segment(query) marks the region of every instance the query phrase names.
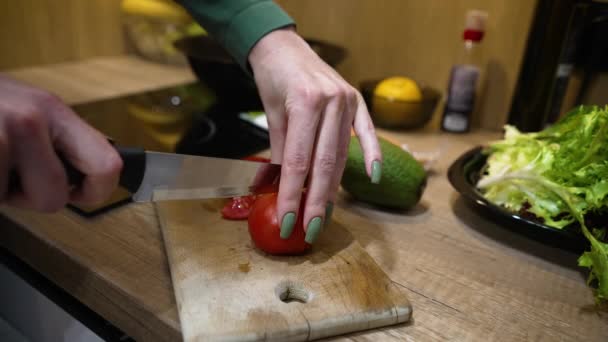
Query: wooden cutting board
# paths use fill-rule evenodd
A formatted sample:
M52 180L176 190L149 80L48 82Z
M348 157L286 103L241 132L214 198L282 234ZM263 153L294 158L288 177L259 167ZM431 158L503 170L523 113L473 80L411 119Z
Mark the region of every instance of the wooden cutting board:
M254 247L249 235L246 221L230 221L221 218L220 209L224 202L220 200L202 201L177 201L156 203L169 262L184 341L220 340L225 341L304 341L404 322L410 320L412 308L404 292L394 284L340 222L333 222L327 226L309 254L297 257L273 257L261 252Z

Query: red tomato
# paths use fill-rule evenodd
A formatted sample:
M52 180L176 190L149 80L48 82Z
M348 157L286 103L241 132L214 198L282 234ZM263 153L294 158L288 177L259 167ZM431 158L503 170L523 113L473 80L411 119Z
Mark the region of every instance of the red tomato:
M227 219L238 220L243 220L248 218L250 211L252 206L255 201L256 196L244 196L240 197L235 197L231 199L226 203L221 212L223 217Z
M270 159L265 157L255 156L256 155L252 156L248 156L241 159L245 160L261 162L270 162Z
M277 193L258 195L250 213L248 223L250 235L255 245L260 249L269 254L276 255L295 255L304 253L310 249L311 245L305 242L305 233L303 227L303 222L302 215L298 215L297 221L291 236L287 239L281 239L280 234L280 227L277 216Z
M273 193L278 193L279 189L279 184L277 183L273 183L275 184L265 184L258 186L254 189L254 193L258 194L257 195Z
M227 219L238 220L243 220L248 218L252 206L256 199L257 195L251 195L249 196L242 196L233 198L226 203L221 212L223 217ZM269 193L278 192L278 184L265 184L255 189L256 194L259 193ZM270 159L263 157L253 156L249 156L242 159L246 160L262 162L270 162Z

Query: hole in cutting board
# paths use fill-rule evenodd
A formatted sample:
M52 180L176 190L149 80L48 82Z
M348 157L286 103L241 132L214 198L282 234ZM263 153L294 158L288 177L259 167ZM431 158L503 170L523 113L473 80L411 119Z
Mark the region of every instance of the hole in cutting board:
M287 280L279 283L275 289L275 293L280 300L285 303L297 302L302 303L308 303L312 298L312 293L306 289L302 284Z

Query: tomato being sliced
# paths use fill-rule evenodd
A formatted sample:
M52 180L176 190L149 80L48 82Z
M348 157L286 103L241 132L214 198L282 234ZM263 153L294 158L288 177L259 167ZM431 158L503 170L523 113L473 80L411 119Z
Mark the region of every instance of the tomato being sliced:
M302 215L298 215L297 221L294 229L291 235L288 239L281 239L280 234L280 227L277 216L277 193L266 194L258 195L249 215L248 224L251 237L255 245L260 249L267 253L274 255L296 255L304 253L310 249L311 245L305 242L305 233L303 227L303 222ZM305 203L304 198L301 203Z
M254 156L248 156L243 158L243 160L255 161L260 162L265 162L269 163L271 161L269 158L257 156L253 155Z
M257 195L251 195L249 196L245 196L235 197L231 199L226 203L221 212L224 218L234 220L243 220L248 218L252 206L256 199ZM259 186L255 189L255 193L267 193L278 192L278 184L264 184ZM264 157L250 156L242 159L246 160L262 162L270 162L270 159Z
M231 199L226 203L221 212L223 217L227 219L236 220L243 220L247 219L250 213L251 208L257 197L253 195L249 196L235 197Z

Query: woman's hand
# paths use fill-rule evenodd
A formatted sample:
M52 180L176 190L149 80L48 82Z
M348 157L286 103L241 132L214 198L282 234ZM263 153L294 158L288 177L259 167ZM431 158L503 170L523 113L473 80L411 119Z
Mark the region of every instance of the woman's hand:
M58 98L44 91L16 81L0 74L0 202L29 209L50 212L60 209L67 203L90 205L99 203L108 198L117 185L122 164L121 158L103 135L88 125ZM56 153L62 154L64 158L85 175L81 188L73 189L69 186L64 168ZM9 192L8 180L11 170L16 171L20 181L20 192Z
M272 161L283 164L278 199L278 218L281 223L281 237L289 238L295 224L303 187L308 187L303 220L308 242L313 244L323 226L324 220L329 219L346 161L352 127L360 140L364 153L367 172L372 182L376 183L380 180L382 159L373 124L361 95L334 70L320 59L304 40L291 27L274 31L262 38L253 48L248 58L268 119Z

